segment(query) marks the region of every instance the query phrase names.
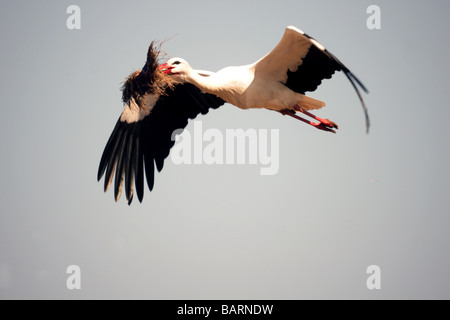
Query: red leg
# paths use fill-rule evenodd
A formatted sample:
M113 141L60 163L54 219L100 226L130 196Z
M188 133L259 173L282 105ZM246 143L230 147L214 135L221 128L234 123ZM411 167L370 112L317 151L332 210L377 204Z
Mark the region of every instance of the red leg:
M317 120L322 124L327 127L335 128L338 129L338 125L335 123L327 119L323 119L316 116L307 111L302 109L300 106L296 105L294 107L295 110L303 113L304 114Z
M283 110L278 112L284 115L288 115L296 119L306 123L313 126L318 129L331 132L336 133L335 131L330 128L337 128L337 125L334 126L336 127L330 126L328 125L323 122L318 122L318 123L307 120L303 118L288 110Z

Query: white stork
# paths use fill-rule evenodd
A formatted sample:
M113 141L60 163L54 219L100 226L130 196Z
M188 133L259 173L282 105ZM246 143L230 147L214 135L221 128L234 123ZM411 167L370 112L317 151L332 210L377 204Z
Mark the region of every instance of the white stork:
M320 84L322 80L331 78L335 71L343 71L356 91L364 110L367 131L370 125L367 110L358 86L368 93L365 87L348 68L314 39L295 27L288 26L278 45L269 53L254 63L243 66L225 68L215 73L206 71L195 70L184 60L180 58L169 59L166 64L158 65L158 57L159 51L152 42L148 51L146 63L142 70L132 73L125 82L122 89L125 107L106 145L100 163L98 174L99 181L106 172L104 188L106 193L115 175L114 198L118 201L125 181L125 192L129 205L132 201L135 185L138 198L142 203L144 191L144 166L148 188L152 191L154 184L154 165L161 172L166 157L174 143L171 138L174 130L186 127L188 120L196 117L199 113L206 114L210 108L215 109L227 102L243 109L262 108L277 111L284 115L288 115L325 131L335 132L338 127L334 122L314 116L308 110L323 108L326 103L304 95L308 91L314 91ZM313 118L319 122L313 122L297 116L297 111Z

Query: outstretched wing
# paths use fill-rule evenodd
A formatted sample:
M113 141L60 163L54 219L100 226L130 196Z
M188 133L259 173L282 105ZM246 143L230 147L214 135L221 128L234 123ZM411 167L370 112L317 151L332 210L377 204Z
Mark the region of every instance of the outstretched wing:
M167 88L166 94L146 94L140 101L140 107L133 98L130 99L116 125L105 147L100 163L98 173L98 181L105 175L104 189L106 193L114 177L114 195L116 202L119 198L124 184L128 204L132 201L135 187L139 201L142 202L144 191L144 171L150 192L154 185L154 176L155 166L158 171L163 170L164 160L168 155L174 143L171 138L174 130L187 127L188 119L193 119L199 114L206 114L210 108L216 109L223 104L223 100L213 95L203 93L193 85L186 83L175 85L171 88Z
M284 84L293 91L304 94L308 91L314 91L321 83L322 79L330 79L336 71L343 71L355 90L361 102L365 116L367 130L369 129L370 123L367 108L360 92L359 87L368 94L368 91L362 83L353 73L322 45L314 39L295 27L290 26L286 28L285 32L280 42L271 52L255 63L255 72L261 76L269 78L280 82Z

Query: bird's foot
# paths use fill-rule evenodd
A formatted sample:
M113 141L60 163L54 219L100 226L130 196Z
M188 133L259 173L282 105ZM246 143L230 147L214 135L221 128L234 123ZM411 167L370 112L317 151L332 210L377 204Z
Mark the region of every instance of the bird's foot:
M336 131L332 129L334 128L338 128L336 124L333 122L327 120L327 119L323 119L325 120L329 123L323 122L317 122L319 123L310 122L310 124L320 130L327 131L334 133L336 133Z
M294 106L294 109L297 111L304 113L304 114L313 118L320 122L313 122L305 119L296 115L294 111L288 110L283 110L279 112L284 115L288 115L296 119L311 125L320 130L336 133L336 131L332 129L338 129L338 125L335 123L327 119L323 119L316 116L302 109L298 106Z
M327 119L323 119L314 115L307 111L302 109L300 106L297 105L293 107L295 110L300 112L319 121L319 123L312 123L310 124L321 130L330 131L335 133L335 131L331 129L338 129L338 125L335 123Z

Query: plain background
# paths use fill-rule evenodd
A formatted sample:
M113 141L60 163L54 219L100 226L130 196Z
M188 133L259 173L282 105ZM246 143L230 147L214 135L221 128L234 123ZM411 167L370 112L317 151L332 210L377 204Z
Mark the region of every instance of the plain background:
M297 299L312 298L375 299L450 298L450 239L449 228L450 186L448 125L450 119L448 19L449 1L323 1L81 1L2 1L0 5L0 37L2 46L0 64L1 115L0 120L0 298L51 298L234 299ZM287 25L294 25L316 38L341 60L364 82L371 92L365 96L372 122L370 134L366 136L363 115L356 94L342 73L325 82L311 95L328 103L318 114L340 124L338 135L318 131L299 122L265 110L242 111L228 104L202 118L204 128L280 129L280 170L276 176L260 176L258 165L175 165L168 159L162 172L156 175L155 191L146 193L143 204L135 200L130 208L123 198L115 204L112 191L103 194L103 184L96 181L97 166L105 144L122 109L120 87L126 75L142 67L150 40L172 39L163 46L169 56L182 56L195 68L216 71L225 66L248 64L260 58L277 44ZM371 291L366 288L367 266L380 265L382 289ZM82 290L68 291L66 268L73 264L80 266ZM66 8L73 3L81 7L81 30L68 30ZM373 3L381 7L381 30L368 30L366 8Z

